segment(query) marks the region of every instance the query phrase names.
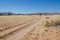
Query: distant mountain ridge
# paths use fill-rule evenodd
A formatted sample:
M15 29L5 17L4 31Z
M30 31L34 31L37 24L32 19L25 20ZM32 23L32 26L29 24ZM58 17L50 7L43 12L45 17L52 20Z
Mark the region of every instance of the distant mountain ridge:
M60 13L29 13L27 14L19 13L15 14L17 13L7 12L0 12L0 15L60 15Z
M2 15L14 14L15 13L9 12L0 12L1 16Z

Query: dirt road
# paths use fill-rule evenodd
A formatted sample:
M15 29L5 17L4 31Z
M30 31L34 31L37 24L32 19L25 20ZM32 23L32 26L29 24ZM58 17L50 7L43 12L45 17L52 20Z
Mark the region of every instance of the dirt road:
M38 23L39 25L40 19L35 19L37 20L34 20L30 22L23 25L20 25L16 27L9 29L5 30L2 32L0 32L1 36L0 34L0 40L18 40L19 39L24 35L31 30L36 26L37 26Z

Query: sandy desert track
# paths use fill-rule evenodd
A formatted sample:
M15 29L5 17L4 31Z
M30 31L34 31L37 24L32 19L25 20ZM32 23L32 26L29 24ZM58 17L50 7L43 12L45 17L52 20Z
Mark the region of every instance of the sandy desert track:
M37 18L29 22L22 25L18 25L15 27L11 28L1 31L0 32L1 36L0 34L0 40L18 40L20 38L29 31L32 30L36 25L37 27L37 25L40 20L41 19Z
M0 18L0 23L2 23L2 24L0 24L0 40L60 40L60 26L59 25L60 25L60 15L58 16L58 15L54 15L52 16L51 15L49 16L49 15L45 16L43 14L41 17L40 15L33 15L33 16L19 16L19 17L14 16L14 17L11 17L10 18L8 17L7 19L4 16L5 20L3 18ZM6 26L2 26L3 24L6 24L7 21L6 20L8 20L9 23L10 25L7 24ZM54 23L58 22L59 23L59 25L57 24L58 26L55 25ZM47 23L47 21L51 23ZM53 23L55 26L52 25ZM46 23L47 23L47 26L46 26ZM2 23L4 21L4 23ZM10 25L12 25L11 27ZM49 24L50 26L48 26ZM11 23L13 23L11 24ZM21 24L23 24L21 25ZM11 18L11 19L10 19ZM13 18L14 18L14 19ZM17 18L17 19L16 18ZM8 19L9 19L9 20ZM18 19L18 20L17 19ZM10 20L11 20L11 21ZM16 21L16 22L15 21ZM18 21L18 22L17 21ZM16 25L15 25L16 24ZM50 24L51 24L51 25Z
M38 22L39 24L37 24L37 26L27 33L26 33L26 35L25 35L21 38L19 40L60 40L60 28L59 28L60 26L58 27L56 25L55 26L52 26L52 25L49 27L49 26L45 26L45 23L47 23L46 20L48 20L50 22L51 20L56 21L57 20L57 21L60 20L60 15L58 16L58 15L53 15L53 16L42 16L42 19L40 20L40 22ZM60 22L58 22L60 24ZM50 19L50 18L52 18ZM56 18L58 18L56 19ZM59 19L57 20L57 19ZM50 17L50 18L49 18ZM48 23L49 24L49 23Z

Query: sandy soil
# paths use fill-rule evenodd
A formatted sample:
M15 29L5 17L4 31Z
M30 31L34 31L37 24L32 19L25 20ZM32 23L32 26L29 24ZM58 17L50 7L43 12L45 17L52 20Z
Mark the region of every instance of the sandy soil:
M10 20L8 24L11 24L10 21L13 21L14 20L14 22L11 23L15 26L12 26L11 27L7 25L7 26L5 26L5 28L3 29L3 26L2 25L0 27L1 27L1 30L0 30L0 40L9 40L5 38L12 36L13 34L17 34L17 32L19 32L19 30L21 30L21 32L20 33L21 33L24 28L29 29L29 26L34 24L34 23L38 21L40 16L35 16L34 14L33 16L1 16L0 18L5 18L5 20L4 19L1 19L1 22L3 24L2 22L3 22L3 20L4 20L4 22L6 24L7 20ZM17 20L19 20L20 21L20 24L18 24L18 22L16 21L16 18L17 18ZM14 22L16 21L17 25L14 25ZM19 25L23 23L23 20L25 23L23 25ZM30 30L32 29L32 26L31 26ZM10 38L13 38L14 36ZM15 19L13 19L14 17ZM27 20L29 21L27 22ZM10 18L12 18L10 19ZM9 27L7 28L7 27ZM12 19L12 20L11 20ZM26 21L25 20L26 20ZM35 26L35 25L34 25ZM27 27L27 28L26 27ZM22 30L21 29L22 29ZM25 34L25 33L24 34ZM19 34L20 35L20 34ZM17 37L17 36L16 36Z
M8 27L7 29L4 30L4 29L2 29L0 30L0 40L60 40L60 26L51 26L51 27L45 27L46 20L49 20L49 21L52 19L54 20L54 19L56 20L57 18L60 18L60 16L59 17L57 17L58 15L51 16L51 15L50 16L44 16L44 15L40 16L39 15L33 15L33 16L30 15L30 16L28 16L26 15L26 16L23 16L22 15L17 17L18 20L21 22L20 24L22 23L22 25L18 25L15 27L15 26L12 26L12 28L9 28L8 26L5 26ZM16 21L16 16L10 18L12 19L11 21L13 20L13 18L15 18L14 20L14 22L12 22L14 24L14 22L16 21L16 24L18 24L18 22ZM5 20L1 17L2 19L1 19L1 22L2 20ZM6 20L9 19L10 20L8 17ZM22 21L26 21L22 23ZM2 25L0 25L3 28L3 26ZM19 19L21 17L22 19ZM25 17L26 17L26 20L25 20ZM51 17L51 19L49 17ZM22 20L22 21L20 21L20 20ZM6 24L6 21L5 24ZM29 18L27 19L27 18ZM23 24L23 23L25 23ZM57 18L56 18L57 17ZM46 19L47 18L47 19ZM24 20L23 19L24 19ZM60 20L60 19L59 19ZM27 20L28 20L28 21ZM10 21L9 21L10 22ZM3 24L3 23L2 23Z
M39 24L42 24L35 27L34 29L32 29L31 31L25 34L22 38L20 38L19 40L60 40L60 26L58 27L57 26L46 27L44 26L44 22L45 20L44 20L47 16L44 16L42 17L43 19L40 20L41 22ZM55 18L56 19L56 18L55 18L56 17L55 15L54 16L49 16L49 17L53 17L52 19ZM57 18L58 18L58 15L57 15ZM55 17L54 16L55 16ZM59 18L60 18L60 17Z

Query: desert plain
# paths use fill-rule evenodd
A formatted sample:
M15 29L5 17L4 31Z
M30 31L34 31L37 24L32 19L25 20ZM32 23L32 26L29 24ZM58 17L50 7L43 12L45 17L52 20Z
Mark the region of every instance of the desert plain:
M60 40L60 15L12 15L10 16L0 16L0 40Z

